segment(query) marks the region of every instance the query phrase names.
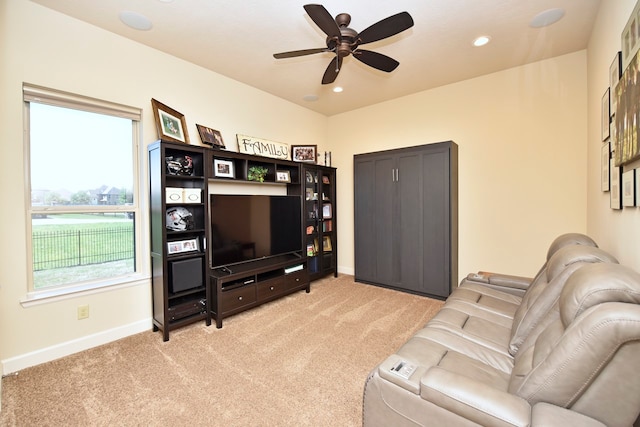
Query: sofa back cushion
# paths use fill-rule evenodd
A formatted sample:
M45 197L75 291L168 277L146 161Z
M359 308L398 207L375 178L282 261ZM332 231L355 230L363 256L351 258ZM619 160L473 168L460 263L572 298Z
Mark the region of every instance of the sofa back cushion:
M595 247L578 245L562 247L554 253L547 263L544 271L539 280L525 294L520 305L515 314L511 332L511 338L509 346L510 355L515 356L519 348L527 337L545 316L560 296L562 290L569 276L578 268L586 263L598 263L602 262L617 263L616 258L604 251Z
M552 318L538 336L529 336L516 356L508 391L527 400L531 404L545 402L571 409L592 417L608 425L631 425L640 411L640 274L619 264L604 263L582 265L569 277L556 304L549 314Z

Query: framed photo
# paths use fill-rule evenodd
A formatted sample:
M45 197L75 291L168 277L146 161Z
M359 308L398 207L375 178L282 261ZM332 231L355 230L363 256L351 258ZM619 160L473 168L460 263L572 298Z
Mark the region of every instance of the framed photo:
M623 70L625 70L637 52L640 45L640 30L639 26L640 12L640 2L637 2L625 26L621 35L622 55L621 61Z
M167 243L168 254L173 254L187 252L199 251L199 245L198 240L199 239L195 238L181 241L173 241Z
M617 166L625 165L640 158L640 144L636 144L640 134L640 127L634 124L640 102L637 92L637 71L640 64L640 51L631 60L629 66L624 71L616 88L617 104L618 111L613 121L616 127L615 136L615 149L611 149L615 152L614 159Z
M204 126L199 124L196 124L201 140L205 144L210 145L214 148L224 149L225 147L221 134L219 131Z
M636 171L635 176L635 181L636 199L635 197L636 202L636 206L640 206L640 168L639 168L634 171Z
M617 103L616 88L622 74L621 63L621 53L619 50L616 54L611 64L609 69L610 91L610 100L611 110L610 112L612 116L615 115L617 108Z
M610 191L610 169L609 171L610 163L610 143L608 142L602 146L601 151L601 191L606 192Z
M332 245L330 236L324 236L323 239L323 251L326 252L331 252L332 250Z
M233 161L227 160L218 159L214 159L214 176L224 178L235 178L234 164Z
M615 166L614 159L610 159L610 172L611 176L610 181L610 207L617 210L622 208L621 199L622 190L621 189L621 167Z
M323 176L322 180L323 184L328 184L326 185L330 184L330 181L329 176L323 175Z
M290 183L291 182L290 171L286 170L277 170L276 173L276 182Z
M635 194L636 196L635 183L635 169L627 171L622 174L622 202L623 206L631 207L636 205Z
M160 139L175 142L189 143L189 139L184 115L156 100L152 98L151 100L156 124L158 136Z
M317 163L317 145L291 145L291 152L292 160L298 162Z
M607 88L602 98L601 123L601 140L605 141L609 138L610 134L610 88Z
M322 215L323 213L323 219L328 219L332 218L332 205L329 203L324 203L323 206Z

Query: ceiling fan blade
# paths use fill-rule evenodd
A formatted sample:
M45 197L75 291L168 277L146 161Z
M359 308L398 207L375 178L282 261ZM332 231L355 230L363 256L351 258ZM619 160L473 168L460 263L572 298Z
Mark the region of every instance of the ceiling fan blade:
M330 52L330 50L326 48L314 48L316 49L311 49L299 50L287 52L277 53L272 56L277 59L289 58L307 55L326 52Z
M330 37L335 37L339 39L341 35L340 30L337 24L334 19L324 7L324 6L316 4L308 4L303 7L310 17L322 31Z
M371 43L397 34L413 26L414 22L408 12L402 12L384 19L368 27L359 33L359 37L361 41L360 44Z
M323 76L322 84L330 84L334 82L341 68L342 64L342 57L336 56L330 63L325 72Z
M372 51L366 50L362 50L358 49L357 51L353 52L353 56L358 60L372 67L385 72L390 72L396 69L399 64L399 62L385 55Z

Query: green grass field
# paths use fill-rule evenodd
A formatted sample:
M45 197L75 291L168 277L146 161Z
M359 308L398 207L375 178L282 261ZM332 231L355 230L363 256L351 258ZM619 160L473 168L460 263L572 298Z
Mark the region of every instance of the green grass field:
M89 215L85 214L51 214L45 219L33 219L32 238L34 274L34 289L100 279L134 272L134 251L133 221L122 214Z

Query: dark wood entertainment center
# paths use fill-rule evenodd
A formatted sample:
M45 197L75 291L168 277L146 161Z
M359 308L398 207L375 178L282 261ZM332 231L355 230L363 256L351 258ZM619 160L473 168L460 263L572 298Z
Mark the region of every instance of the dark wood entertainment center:
M303 289L310 293L310 282L330 274L337 275L336 169L324 166L256 156L205 147L162 141L157 141L148 147L149 165L152 282L154 331L162 330L164 342L169 339L169 331L203 319L209 326L213 318L220 329L224 318ZM212 264L212 222L209 198L209 190L215 198L215 187L223 183L227 184L240 183L285 187L287 195L297 197L300 202L301 236L299 250L262 258L256 258L253 242L245 242L241 245L249 260L220 266ZM262 182L255 181L252 173L257 168L263 170ZM180 162L190 167L181 169ZM169 168L168 157L174 162Z

